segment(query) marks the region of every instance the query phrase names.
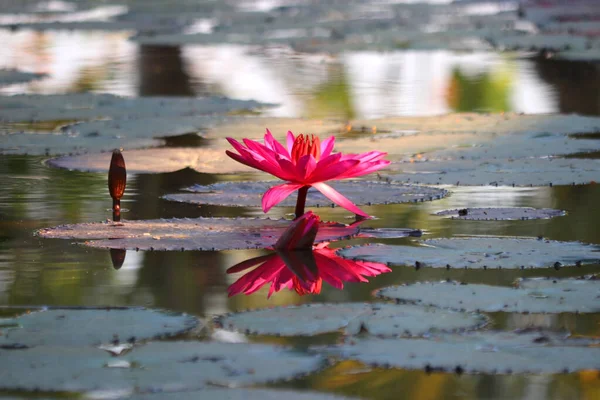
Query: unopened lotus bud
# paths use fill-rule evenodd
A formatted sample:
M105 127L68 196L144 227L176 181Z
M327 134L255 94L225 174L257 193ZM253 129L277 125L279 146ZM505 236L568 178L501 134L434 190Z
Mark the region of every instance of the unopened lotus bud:
M120 249L110 249L110 255L113 266L115 270L117 270L121 268L124 263L124 262L126 255L126 250Z
M126 171L125 162L120 150L116 149L113 152L109 169L108 178L108 184L110 195L113 200L113 221L117 222L120 221L120 213L121 209L120 204L120 200L124 193L126 185Z

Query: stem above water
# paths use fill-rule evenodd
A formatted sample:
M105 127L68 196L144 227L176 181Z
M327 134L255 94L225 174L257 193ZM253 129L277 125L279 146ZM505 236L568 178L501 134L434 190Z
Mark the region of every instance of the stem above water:
M306 201L307 193L310 186L302 186L298 191L298 195L297 202L295 210L295 219L298 218L304 214L305 205Z

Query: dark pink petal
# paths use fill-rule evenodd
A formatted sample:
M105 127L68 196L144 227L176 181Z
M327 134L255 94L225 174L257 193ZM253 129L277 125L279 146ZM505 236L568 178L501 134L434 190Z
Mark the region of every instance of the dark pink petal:
M295 143L295 137L291 131L288 131L287 133L286 142L288 153L291 157L294 141Z
M356 206L349 200L334 189L328 185L322 182L321 182L311 184L314 187L334 203L358 215L365 217L369 217L370 216Z
M298 176L302 176L306 178L309 178L317 166L317 162L312 154L308 154L301 157L298 161L296 165L296 172Z
M226 150L226 154L231 158L239 162L252 168L258 169L262 170L262 168L258 162L252 158L246 158L236 153L234 153L228 150Z
M271 188L263 195L262 200L262 208L265 213L269 211L272 207L282 201L295 191L305 185L301 184L289 184L285 183L287 184L278 185Z
M366 175L384 168L390 164L390 161L386 160L381 160L373 162L365 163L361 163L353 168L349 169L338 178L339 179L350 178L362 176Z
M333 150L335 142L335 138L336 137L332 136L323 141L322 143L321 141L321 159L322 159L330 155L332 150Z
M288 158L289 160L290 156L290 155L286 148L280 143L276 140L274 138L269 130L268 128L266 131L267 132L264 139L265 143L265 145L275 152L279 154Z
M296 165L287 159L283 158L280 158L277 160L279 168L285 176L281 178L281 179L293 182L303 183L305 180L305 175L298 175Z
M309 182L322 182L334 179L339 179L338 177L344 175L347 171L356 167L359 161L353 160L346 160L348 161L343 161L333 164L326 168L318 166L313 174L310 178Z

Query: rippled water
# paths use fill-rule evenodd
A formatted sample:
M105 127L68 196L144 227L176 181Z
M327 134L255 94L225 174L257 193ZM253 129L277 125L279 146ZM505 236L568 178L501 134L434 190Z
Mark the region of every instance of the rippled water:
M0 68L15 68L50 74L50 78L1 89L4 94L22 93L107 92L130 96L218 94L281 104L267 113L276 116L335 117L343 121L356 117L439 114L454 111L574 112L591 115L600 115L600 73L597 65L489 53L415 52L349 52L338 57L290 53L280 48L259 49L234 46L140 47L126 40L127 33L35 32L0 32ZM243 309L312 302L371 301L374 288L420 280L454 279L497 285L510 285L518 277L540 275L539 270L460 270L399 268L371 280L370 284L347 284L343 291L324 286L321 294L302 297L284 290L267 301L265 289L251 296L227 297L226 287L238 277L225 274L227 268L262 251L184 252L127 252L122 268L114 270L109 252L74 245L64 240L46 240L33 236L35 229L67 223L97 221L110 218L111 199L108 194L105 174L73 172L48 168L43 157L1 156L0 169L0 305L138 305L182 311L206 317ZM366 211L379 218L369 223L376 227L411 227L425 230L428 237L451 236L463 234L535 236L600 244L600 233L594 221L600 221L600 185L533 188L457 187L446 199L426 203L364 207ZM348 361L285 385L381 399L404 398L419 399L596 398L600 390L598 380L583 373L558 375L473 376L371 368ZM122 217L132 219L210 216L262 216L260 208L199 207L164 201L160 196L194 184L206 184L240 177L199 174L189 169L172 173L130 176L122 206L128 210ZM479 222L446 220L432 215L434 211L468 206L546 206L569 211L567 216L547 220ZM567 329L575 334L600 336L600 317L593 315L496 315L494 328L526 328L531 322L554 329ZM598 265L543 271L545 275L560 277L577 276L598 271ZM344 221L348 213L338 209L319 209L322 219ZM268 338L260 340L306 347L306 338ZM309 343L338 341L338 335L324 335ZM276 209L270 216L283 216L292 209ZM409 239L395 239L387 242L407 243Z

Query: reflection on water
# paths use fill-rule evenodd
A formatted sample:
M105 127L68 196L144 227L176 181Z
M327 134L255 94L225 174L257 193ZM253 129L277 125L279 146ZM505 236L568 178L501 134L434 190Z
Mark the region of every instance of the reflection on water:
M321 293L323 280L336 289L343 289L345 282L368 282L367 277L372 277L392 271L385 265L378 263L347 260L336 255L335 249L328 247L328 243L322 243L311 249L278 251L272 254L255 257L241 262L227 269L228 274L239 273L255 266L257 267L246 273L229 286L228 291L230 296L242 293L249 295L255 293L264 286L270 283L268 297L285 288L294 291L300 296Z
M571 112L593 115L600 114L598 91L600 71L597 65L591 63L519 58L514 56L492 53L460 53L442 50L435 51L349 52L338 55L297 53L285 47L258 47L230 45L172 47L168 46L140 46L128 40L130 33L122 32L50 31L46 32L0 30L0 68L19 68L27 72L47 73L48 77L37 81L0 88L0 93L54 93L92 91L128 95L173 95L185 96L218 94L240 99L251 99L280 105L268 113L274 116L335 117L343 119L406 115L435 115L455 111L510 111L530 113Z

